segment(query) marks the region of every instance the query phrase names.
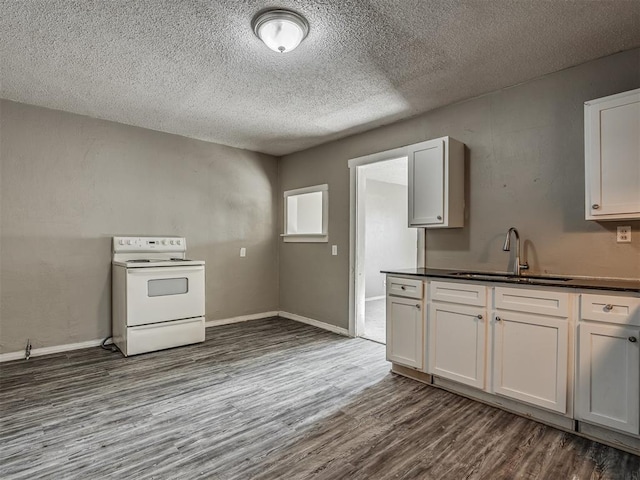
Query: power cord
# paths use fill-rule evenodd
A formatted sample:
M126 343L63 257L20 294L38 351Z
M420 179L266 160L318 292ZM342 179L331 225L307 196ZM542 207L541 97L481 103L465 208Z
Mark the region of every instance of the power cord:
M118 350L114 343L112 342L107 344L106 342L113 338L111 335L103 340L101 344L101 348L112 352L116 352Z

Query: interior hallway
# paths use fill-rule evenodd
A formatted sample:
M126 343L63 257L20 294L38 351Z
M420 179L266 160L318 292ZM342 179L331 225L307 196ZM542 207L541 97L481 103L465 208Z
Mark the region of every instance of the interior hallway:
M365 315L364 332L361 336L366 339L374 341L382 344L386 344L386 298L376 298L378 299L366 300L365 303Z

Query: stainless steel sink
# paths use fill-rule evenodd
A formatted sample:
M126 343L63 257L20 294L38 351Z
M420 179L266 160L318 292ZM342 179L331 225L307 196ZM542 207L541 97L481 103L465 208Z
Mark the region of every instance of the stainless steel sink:
M563 283L572 279L565 277L541 276L535 276L531 275L523 276L518 276L513 274L501 273L479 272L453 272L449 275L453 276L470 279L496 281L503 281L517 283Z

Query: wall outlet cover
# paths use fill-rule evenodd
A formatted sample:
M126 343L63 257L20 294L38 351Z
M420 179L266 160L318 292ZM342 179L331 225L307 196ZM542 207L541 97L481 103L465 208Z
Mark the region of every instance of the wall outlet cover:
M332 255L336 256L338 253L338 249L337 245L332 245Z
M620 243L630 243L631 241L631 226L618 226L617 229L617 242Z
M246 257L246 249L247 248L244 247L240 248L240 257Z

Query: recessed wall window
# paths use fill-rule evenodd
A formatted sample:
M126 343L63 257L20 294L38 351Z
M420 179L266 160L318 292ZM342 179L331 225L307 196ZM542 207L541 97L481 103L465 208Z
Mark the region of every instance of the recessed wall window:
M284 231L282 235L285 242L328 242L328 237L327 227L328 223L328 184L284 191Z

